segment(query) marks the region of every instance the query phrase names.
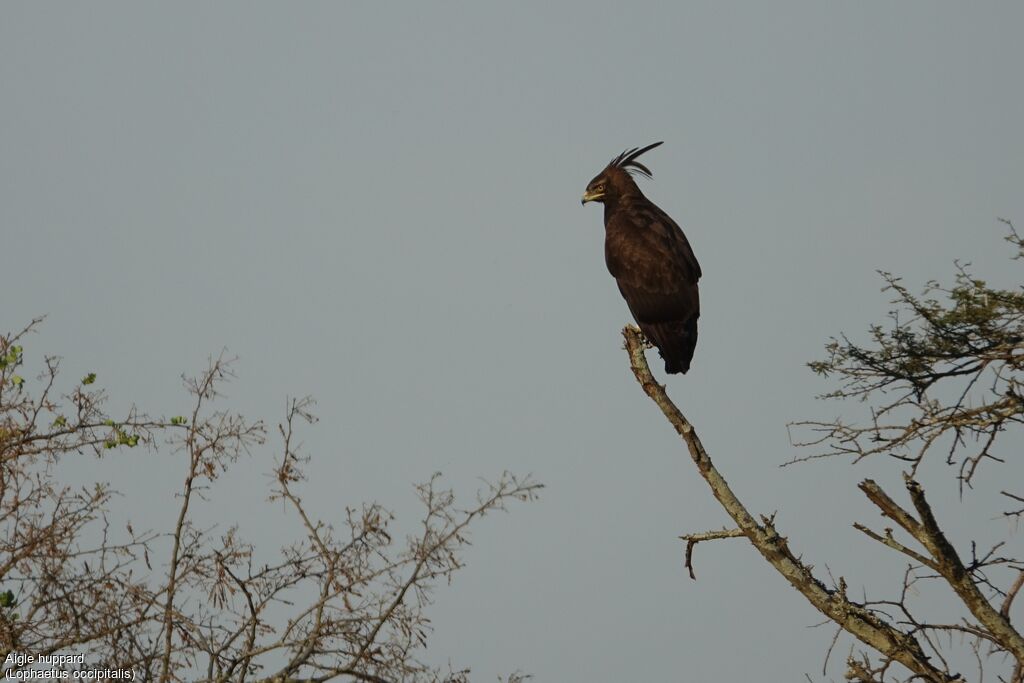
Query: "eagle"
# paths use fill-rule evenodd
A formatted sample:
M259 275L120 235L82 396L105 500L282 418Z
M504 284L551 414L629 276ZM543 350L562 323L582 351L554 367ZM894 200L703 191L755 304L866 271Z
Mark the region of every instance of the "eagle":
M685 235L677 223L643 194L634 179L635 175L654 176L646 166L637 161L638 157L664 143L656 142L645 147L630 149L615 157L587 186L581 201L604 203L605 245L606 264L642 333L660 351L668 374L685 373L689 370L698 337L697 322L700 314L698 284L701 268Z

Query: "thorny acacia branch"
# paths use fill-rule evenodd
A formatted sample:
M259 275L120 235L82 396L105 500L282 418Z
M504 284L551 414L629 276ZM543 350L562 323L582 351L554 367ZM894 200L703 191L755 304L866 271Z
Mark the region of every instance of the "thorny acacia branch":
M1019 375L1024 366L1024 290L996 290L958 266L955 286L947 288L930 282L923 297L913 296L897 277L882 273L901 310L892 313L892 328L871 327L871 346L859 346L845 337L828 345L829 359L810 365L818 374L838 376L842 387L825 398L877 399L862 425L842 421L794 423L815 435L795 445L826 448L791 462L845 453L857 460L884 454L909 464L905 482L910 505L907 509L892 499L877 483L865 479L859 488L895 527L876 531L862 524L853 525L861 533L910 559L898 600L849 601L842 576L835 591L825 589L782 543L780 548L768 543L775 531L770 518L755 522L712 465L691 426L649 374L635 330L624 330L634 374L684 439L696 464L721 504L760 553L815 606L844 629L883 655L877 666L866 656L848 659L847 678L868 682L891 680L895 661L912 670L915 680L956 680L948 658L954 633L960 635L978 663L979 680L986 660L1005 660L1013 664L1012 683L1024 683L1024 638L1011 620L1010 610L1024 583L1024 560L996 554L1006 541L979 555L972 541L969 555L958 553L942 529L915 475L928 452L943 448L947 463L956 467L961 488L970 487L981 463L1018 457L1018 448L996 448L1011 426L1024 423L1024 396ZM922 580L954 597L965 611L946 624L918 618L908 602ZM1024 255L1024 241L1007 222L1018 259ZM1024 500L1020 494L1004 490L999 493L1017 504ZM1002 515L1019 521L1024 510L1010 509ZM946 304L932 298L935 291L946 296ZM693 545L688 542L688 568Z
M787 539L779 534L771 520L764 517L758 522L737 497L711 460L692 425L667 395L663 386L656 382L646 361L642 336L637 328L628 325L623 332L632 371L645 392L655 402L686 444L691 458L715 497L755 548L783 577L817 609L857 639L910 670L921 679L937 683L947 683L959 677L934 666L915 638L886 622L870 610L848 598L842 583L839 590L829 590L789 548Z
M264 441L264 426L217 408L220 385L232 377L230 362L216 357L202 374L185 381L193 404L187 416L150 420L133 409L124 420L114 421L102 411L104 393L94 388L95 374L83 378L69 395L57 396L58 359L46 358L44 372L32 382L17 373L23 364L22 341L37 321L18 334L0 338L0 676L23 668L3 662L9 652L80 653L111 668L133 669L139 679L204 683L309 683L336 680L425 683L466 683L468 671L430 667L420 660L432 627L426 614L433 589L461 568L471 523L513 501L533 500L542 485L506 473L483 490L474 503L464 508L436 476L415 488L424 507L418 531L404 542L393 539L391 513L375 502L345 509L333 525L310 514L299 492L309 457L298 453L295 425L315 421L308 398L290 401L280 429L284 450L273 472L271 498L283 501L298 523L291 541L277 551L244 541L238 526L201 528L195 520L203 510L208 517L217 480L231 472L236 460ZM166 532L117 532L108 521L115 493L104 484L77 488L59 483L60 460L93 452L110 458L135 445L154 447L162 434L183 464L177 508ZM226 508L222 498L216 510L217 518L245 512ZM154 497L166 482L153 481Z
M878 399L868 415L857 423L842 420L794 422L794 445L817 447L812 455L795 458L793 462L843 454L857 461L874 456L886 456L909 463L913 476L927 454L938 450L948 464L957 468L961 488L970 486L982 462L1000 462L1014 453L998 448L999 437L1010 427L1024 423L1024 391L1019 374L1024 367L1024 290L992 288L971 273L968 264L959 264L952 287L929 281L921 295L913 294L898 276L881 271L886 290L895 294L889 326L871 325L868 344L857 343L845 336L834 338L826 347L828 358L808 364L818 375L837 378L841 388L822 397L830 399ZM1024 242L1008 221L1003 221L1009 230L1006 240L1015 248L1018 259L1024 251Z
M884 515L898 524L928 551L930 558L920 558L922 563L940 574L983 628L979 630L989 634L991 640L1007 651L1019 662L1024 662L1024 637L1010 624L1008 616L995 609L981 592L975 579L941 529L919 483L906 475L906 487L918 518L895 503L874 481L866 480L858 486ZM915 554L911 554L916 560L920 557Z

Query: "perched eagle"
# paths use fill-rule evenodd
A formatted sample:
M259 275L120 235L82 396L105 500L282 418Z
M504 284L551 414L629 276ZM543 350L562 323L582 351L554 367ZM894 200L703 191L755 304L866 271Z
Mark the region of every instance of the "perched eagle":
M615 158L587 186L581 202L596 201L604 204L605 242L606 265L645 337L659 349L667 373L687 373L697 341L699 309L698 281L701 276L701 269L682 230L667 214L645 197L634 180L633 175L640 174L650 178L653 173L636 158L663 143L657 142L646 147L628 150Z

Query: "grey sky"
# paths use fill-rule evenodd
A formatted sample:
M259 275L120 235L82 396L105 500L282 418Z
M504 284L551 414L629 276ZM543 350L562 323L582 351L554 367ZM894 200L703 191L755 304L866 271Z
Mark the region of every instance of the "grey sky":
M832 630L805 628L821 619L740 541L698 548L696 584L685 577L677 535L726 523L671 430L633 382L618 335L629 314L603 264L601 211L578 203L586 182L623 148L666 140L644 158L655 174L641 188L683 226L703 267L701 335L691 373L667 382L725 474L754 511L777 512L780 528L812 563L879 592L902 563L860 539L849 523L876 519L853 485L867 475L894 486L900 469L888 463L829 462L779 469L792 455L784 423L843 410L812 399L830 387L803 367L840 330L857 335L889 310L875 268L902 273L913 287L949 274L957 257L1006 287L1019 283L1019 268L1006 258L998 216L1024 222L1024 93L1021 76L1021 3L571 3L557 4L207 3L5 3L0 9L0 229L4 291L0 313L5 331L48 313L42 333L26 343L29 360L60 353L69 379L95 370L117 409L134 401L150 412L175 414L186 404L178 379L224 347L241 358L227 404L253 417L279 420L286 395L314 394L322 421L305 432L306 450L316 458L306 496L325 517L367 499L379 499L409 524L417 513L411 484L439 469L457 490L469 496L481 477L531 472L548 486L539 502L481 522L464 571L437 596L431 660L470 666L480 682L520 667L543 681L746 680L756 668L767 681L817 680ZM116 481L138 526L167 526L180 463L165 453L117 455L67 472ZM210 515L246 521L242 531L269 551L296 531L275 506L263 504L269 447L223 484ZM923 473L950 507L954 529L984 537L997 508L982 495L957 503L950 473L936 460ZM987 485L1024 474L1020 460L982 475Z

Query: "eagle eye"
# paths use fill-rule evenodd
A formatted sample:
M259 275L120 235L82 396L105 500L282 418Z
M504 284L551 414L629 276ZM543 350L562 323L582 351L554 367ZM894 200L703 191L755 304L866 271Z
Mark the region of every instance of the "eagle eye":
M604 183L600 183L595 187L596 191L603 191L605 187Z

